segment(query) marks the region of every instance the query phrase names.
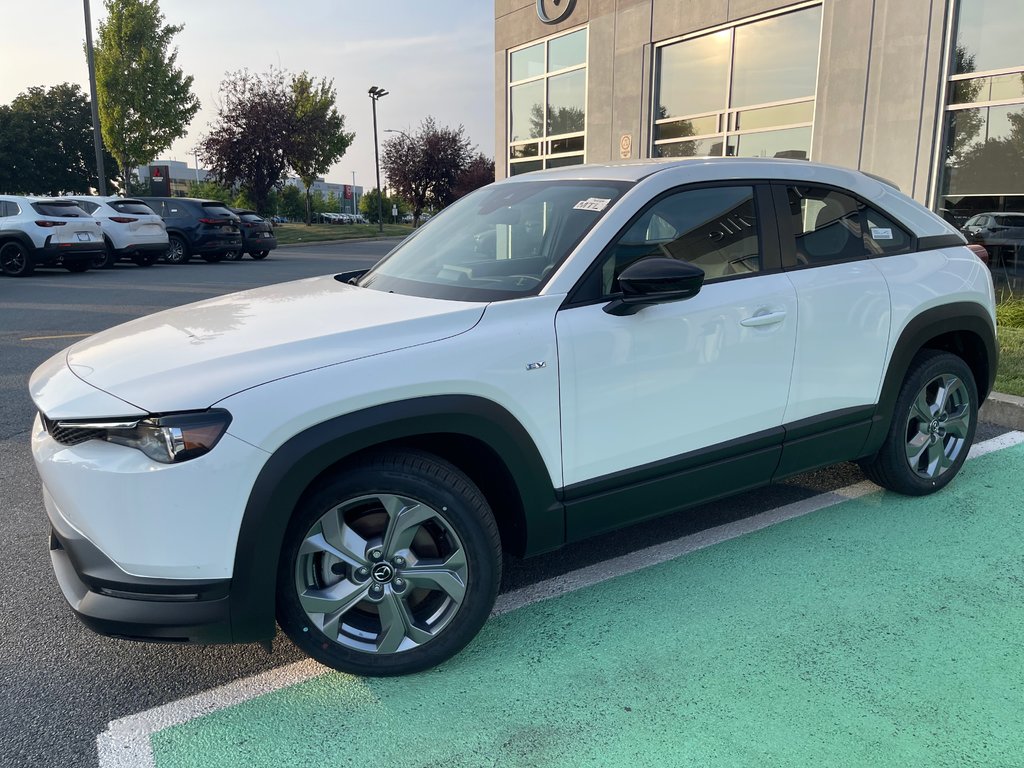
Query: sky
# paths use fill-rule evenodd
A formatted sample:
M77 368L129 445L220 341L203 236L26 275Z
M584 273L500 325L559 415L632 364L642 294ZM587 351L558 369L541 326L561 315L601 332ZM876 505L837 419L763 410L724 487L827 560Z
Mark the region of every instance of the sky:
M354 170L356 184L368 189L375 186L371 101L366 92L374 84L390 91L376 106L380 143L390 136L383 129L412 130L429 114L441 125L464 126L469 140L490 157L494 157L494 4L488 0L403 0L356 2L349 0L219 0L160 0L167 23L185 25L177 37L178 66L194 78L193 90L203 105L184 136L158 159L178 159L194 166L193 148L215 118L219 84L227 72L242 69L263 73L271 66L333 79L338 93L338 106L355 138L344 157L325 175L328 181L351 184ZM78 0L53 0L43 9L31 3L0 0L0 28L5 42L0 47L0 104L6 104L29 86L76 82L88 93L88 73L83 47L85 36L83 3ZM91 0L94 41L105 12L105 0Z

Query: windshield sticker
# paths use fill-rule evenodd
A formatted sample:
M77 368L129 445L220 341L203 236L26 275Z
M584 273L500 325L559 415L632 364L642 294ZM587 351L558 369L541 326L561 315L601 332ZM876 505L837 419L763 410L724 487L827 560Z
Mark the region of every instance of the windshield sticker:
M582 210L586 210L598 212L603 211L611 201L610 199L592 197L579 202L572 207L575 209Z
M892 228L878 228L872 227L870 230L872 238L877 241L880 240L893 240Z

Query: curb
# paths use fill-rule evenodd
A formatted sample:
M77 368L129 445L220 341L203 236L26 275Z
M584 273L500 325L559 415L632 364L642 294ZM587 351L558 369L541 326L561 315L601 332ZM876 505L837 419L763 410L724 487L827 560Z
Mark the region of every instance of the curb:
M993 391L989 395L979 411L979 419L1010 429L1024 430L1024 398L1016 396Z
M319 246L333 244L364 243L369 242L383 242L392 241L399 242L405 238L397 235L395 236L363 237L359 238L345 238L308 241L284 244L279 244L277 249L290 248L299 248L311 246Z

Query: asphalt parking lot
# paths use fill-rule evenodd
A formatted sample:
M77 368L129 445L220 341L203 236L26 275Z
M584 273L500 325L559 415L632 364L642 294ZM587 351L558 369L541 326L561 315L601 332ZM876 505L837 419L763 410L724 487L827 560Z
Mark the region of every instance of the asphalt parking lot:
M1008 765L997 741L1014 727L1019 735L1022 680L1005 667L1007 649L1020 648L1021 615L1007 611L1008 584L1024 580L1015 546L1024 522L992 499L991 489L1004 490L999 477L1024 470L1022 449L1010 448L969 464L966 480L932 501L904 502L881 492L855 501L842 513L821 512L547 602L525 605L492 621L479 640L439 672L385 684L321 674L262 699L160 731L152 737L152 765L338 765L386 761L414 765L796 764L790 752L749 749L730 763L730 743L802 744L818 764L841 763L846 736L867 734L884 758L861 764L961 764L963 752L920 737L922 729L953 730L977 719L963 708L945 712L939 690L951 679L964 700L980 700L992 726L967 747L994 758L979 763ZM30 279L0 279L0 548L0 589L2 593L0 766L98 766L97 738L113 721L296 663L301 655L280 636L271 655L256 647L177 647L136 644L97 637L80 625L66 606L51 573L46 544L47 527L27 445L33 411L27 392L27 378L37 365L78 338L154 311L241 289L371 265L388 250L390 243L368 242L281 249L266 260L138 268L132 265L78 275L44 269ZM627 562L641 551L861 482L856 466L841 465L507 567L502 591L508 596L611 561ZM916 713L910 723L880 717L867 692L880 683L867 675L877 632L897 643L910 636L899 620L921 593L981 595L997 572L1002 586L993 599L971 604L972 613L944 662L928 652L943 637L942 611L930 603L921 615L920 653L894 652L880 668ZM841 623L821 605L856 598L861 577L873 585L857 604L870 621ZM939 565L960 574L967 557L951 545L960 540L995 569L951 582ZM756 671L762 662L777 670L779 647L794 661L773 683ZM813 750L805 735L819 726L836 752ZM797 630L829 631L826 645L807 645ZM439 708L446 727L462 724L466 732L437 734ZM1000 681L995 703L978 680ZM828 579L841 562L843 592ZM984 424L977 441L1006 431ZM844 648L855 649L854 662L837 666ZM935 562L921 555L925 546L938 545ZM417 752L432 736L441 748ZM914 554L904 567L877 570ZM840 720L837 701L852 707ZM898 763L899 756L936 759ZM795 705L786 717L765 716ZM796 659L822 659L801 668ZM903 587L889 595L882 583ZM1002 706L1017 703L1011 717Z

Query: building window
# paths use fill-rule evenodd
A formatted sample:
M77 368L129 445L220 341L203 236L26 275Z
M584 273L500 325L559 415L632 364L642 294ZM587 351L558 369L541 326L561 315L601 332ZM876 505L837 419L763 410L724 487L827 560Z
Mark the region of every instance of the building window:
M587 29L582 29L545 40L510 52L508 65L509 81L508 167L510 176L536 170L584 163L587 68Z
M817 5L733 26L657 47L653 157L720 156L809 158L821 30L821 6Z
M959 227L975 214L1024 211L1024 50L1019 43L1024 33L1024 4L1017 0L960 0L955 22L953 55L948 83L940 174L938 209L947 220Z

